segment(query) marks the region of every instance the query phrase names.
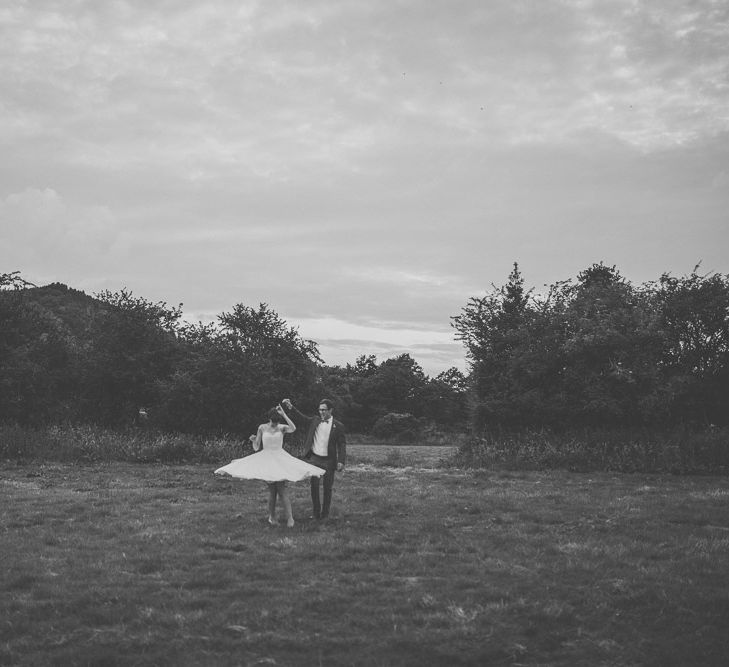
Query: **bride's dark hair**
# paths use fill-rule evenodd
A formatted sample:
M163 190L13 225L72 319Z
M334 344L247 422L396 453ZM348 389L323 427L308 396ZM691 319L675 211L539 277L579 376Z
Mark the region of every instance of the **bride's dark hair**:
M271 408L267 414L267 418L274 423L283 423L283 420L281 416L275 408Z

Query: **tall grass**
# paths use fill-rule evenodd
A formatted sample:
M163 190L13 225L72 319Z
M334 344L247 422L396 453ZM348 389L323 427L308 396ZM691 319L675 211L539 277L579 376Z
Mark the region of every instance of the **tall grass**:
M227 435L212 437L167 433L151 430L132 428L120 431L115 431L92 425L57 425L37 428L8 424L0 424L0 458L21 461L48 460L62 462L80 462L89 463L118 461L122 462L145 463L163 462L168 463L210 463L240 457L252 451L246 440Z
M576 471L649 472L681 474L729 474L729 428L709 428L701 431L685 429L663 432L644 430L587 430L556 433L548 430L492 431L478 437L460 438L449 443L458 447L447 465L466 468L504 468L528 470L558 469ZM98 462L168 463L218 463L253 453L247 440L231 435L207 436L162 432L139 427L116 431L90 425L58 425L34 428L0 423L0 459L17 461ZM408 466L413 453L406 447L371 443L365 448L369 454L381 448L376 457L378 463L394 467ZM285 446L295 457L303 454L302 442L294 437ZM420 449L424 443L409 448Z
M484 433L481 437L473 437L459 447L451 462L454 466L472 468L505 467L515 469L563 469L573 471L666 472L677 474L729 474L729 428L710 427L703 430L678 429L668 432L646 430L600 430L596 429L558 433L547 430L497 431Z
M114 430L92 425L78 425L68 424L43 427L32 427L0 423L0 460L27 461L47 460L61 462L82 462L86 463L107 462L160 463L215 463L241 457L253 451L247 439L232 435L206 436L165 432L144 428L133 428ZM397 466L408 465L408 457L397 448L367 436L355 435L347 437L350 445L366 445L370 450L383 448L394 457L390 465ZM298 431L285 439L285 449L298 458L305 453L302 431ZM459 433L450 440L443 437L442 442L452 446L465 440ZM432 448L434 444L431 439L417 444ZM380 463L382 451L376 457Z

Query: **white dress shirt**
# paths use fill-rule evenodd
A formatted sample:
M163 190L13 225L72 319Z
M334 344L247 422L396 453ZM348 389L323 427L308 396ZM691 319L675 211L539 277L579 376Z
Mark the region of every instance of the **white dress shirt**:
M328 443L332 425L332 418L320 422L316 429L312 448L314 454L323 457L328 457Z

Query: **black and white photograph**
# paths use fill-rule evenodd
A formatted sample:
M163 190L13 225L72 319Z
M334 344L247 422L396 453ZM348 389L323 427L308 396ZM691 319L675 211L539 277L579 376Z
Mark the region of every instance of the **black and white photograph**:
M729 0L1 0L0 22L0 665L397 667L404 666L725 666L729 655Z

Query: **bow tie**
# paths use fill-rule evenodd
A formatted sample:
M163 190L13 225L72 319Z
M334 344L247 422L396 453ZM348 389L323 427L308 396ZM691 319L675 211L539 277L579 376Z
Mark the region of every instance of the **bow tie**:
M329 419L323 419L319 422L322 424L326 424L329 423Z

